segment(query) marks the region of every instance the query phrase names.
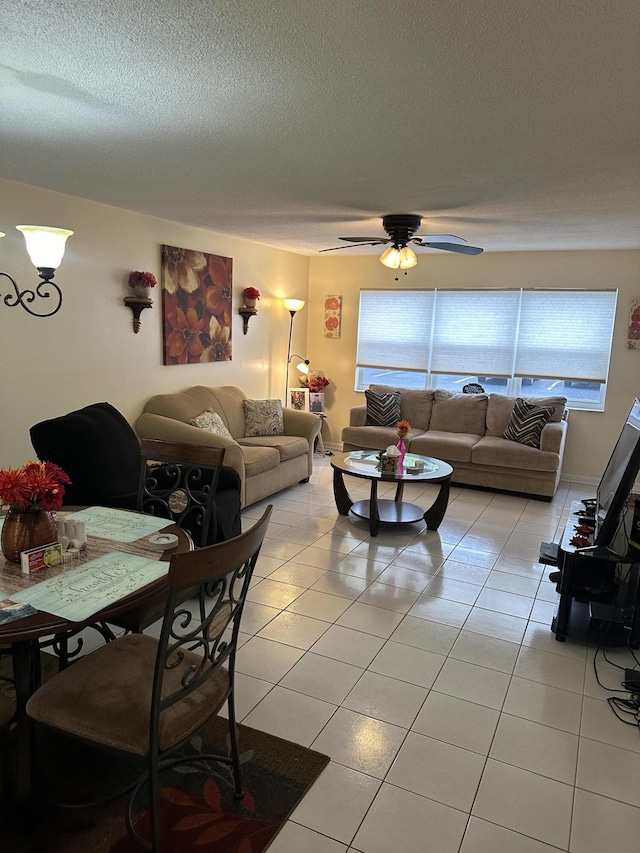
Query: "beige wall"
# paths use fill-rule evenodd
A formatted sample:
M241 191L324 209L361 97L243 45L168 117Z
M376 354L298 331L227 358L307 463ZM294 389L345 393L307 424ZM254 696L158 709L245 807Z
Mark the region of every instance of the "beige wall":
M0 269L11 274L22 287L34 287L39 280L25 250L24 237L14 229L17 224L45 224L74 230L56 278L65 294L61 311L52 318L32 318L21 307L9 308L0 303L0 336L3 366L0 374L1 435L0 466L19 465L34 455L27 431L32 424L94 402L109 401L133 423L147 398L157 393L185 388L192 385L238 384L251 398L283 397L285 384L284 371L290 317L279 300L284 297L307 299L309 259L252 242L143 215L14 182L0 180L0 229L8 235L0 241ZM142 313L140 333L133 334L131 311L123 305L123 296L131 295L125 281L131 270L148 270L160 276L160 247L163 243L233 257L233 361L225 363L162 366L162 336L159 286L152 293L155 305ZM242 321L236 310L242 303L242 289L252 284L263 294L246 336L242 335ZM305 351L306 307L294 325L293 352ZM13 291L5 278L0 278L0 296Z
M25 251L23 236L14 230L16 224L49 224L74 230L57 277L64 292L63 308L54 318L31 318L21 309L0 305L0 338L4 365L0 375L1 425L0 466L18 465L34 455L27 431L33 423L96 401L109 400L133 423L148 396L194 385L236 384L252 397L282 397L285 385L284 367L290 318L279 300L288 296L308 300L294 324L292 351L311 358L311 367L323 370L332 381L326 392L327 422L324 429L325 441L338 448L342 428L348 421L350 407L363 400L353 389L359 289L394 287L393 275L372 255L303 257L246 240L159 219L26 185L0 179L0 229L8 235L0 241L0 269L11 273L23 287L33 287L38 279ZM640 394L640 352L626 349L626 328L630 299L640 296L640 251L585 252L486 253L473 259L444 253L422 253L417 267L397 283L402 288L539 286L618 288L619 296L606 413L571 412L564 476L598 481L634 395ZM227 363L165 367L161 363L162 334L159 287L153 294L155 305L142 313L142 330L133 335L130 311L123 304L128 273L134 269L150 270L159 276L160 245L165 243L233 257L234 263L233 361ZM332 292L343 296L342 335L338 340L323 337L323 298ZM258 316L251 319L246 337L238 313L242 289L251 284L261 291ZM10 293L8 283L0 277L0 296Z
M563 472L564 477L598 482L634 396L640 395L640 351L626 349L626 331L631 298L640 298L640 251L576 252L485 253L473 258L433 252L421 254L416 268L401 276L397 286L405 288L544 287L617 288L619 293L605 413L571 411ZM353 391L359 292L361 288L389 289L395 285L393 272L383 267L375 256L341 257L327 255L311 259L310 272L307 357L311 359L311 366L323 370L332 381L326 396L328 418L323 435L331 444L339 442L341 429L348 421L350 407L363 402L363 395ZM342 333L339 339L324 338L322 326L323 298L325 294L341 294L343 298Z

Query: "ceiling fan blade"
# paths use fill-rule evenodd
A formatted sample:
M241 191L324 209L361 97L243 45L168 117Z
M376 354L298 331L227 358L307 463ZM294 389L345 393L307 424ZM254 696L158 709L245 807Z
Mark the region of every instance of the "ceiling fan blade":
M427 247L460 253L468 255L477 255L483 252L482 248L466 245L462 245L445 242L430 242L421 244Z
M375 242L364 243L360 243L356 246L343 246L335 247L319 250L321 252L326 252L330 251L341 250L350 248L359 247L363 245L378 245L382 243L386 243L387 241L376 240Z
M453 235L446 235L441 234L437 235L417 235L410 240L410 241L419 245L434 242L448 242L462 245L469 243L466 239Z
M389 238L375 237L339 237L340 240L356 243L369 243L373 245L380 243L380 244L389 242Z

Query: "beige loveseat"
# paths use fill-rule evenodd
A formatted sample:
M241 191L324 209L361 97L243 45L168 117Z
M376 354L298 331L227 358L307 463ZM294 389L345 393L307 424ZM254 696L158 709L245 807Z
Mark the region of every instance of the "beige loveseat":
M321 418L309 413L287 409L283 409L284 435L264 435L245 438L245 417L243 403L248 398L239 388L231 386L212 387L194 386L183 391L154 396L145 404L143 413L136 422L136 431L141 438L149 438L225 448L224 464L234 468L240 476L242 506L246 506L299 482L308 480L312 472L313 444L322 424ZM218 414L232 437L228 438L190 424L191 421L209 410Z
M539 449L502 437L510 418L516 398L498 394L455 394L444 390L424 391L401 389L380 385L371 385L370 390L377 393L401 392L401 418L412 424L406 443L412 452L445 460L454 467L453 482L518 492L549 499L555 494L560 479L567 427L566 397L526 398L527 402L554 409L553 414L542 430ZM359 449L382 449L399 441L395 427L366 426L367 406L363 404L351 409L349 426L342 430L343 450L348 451Z

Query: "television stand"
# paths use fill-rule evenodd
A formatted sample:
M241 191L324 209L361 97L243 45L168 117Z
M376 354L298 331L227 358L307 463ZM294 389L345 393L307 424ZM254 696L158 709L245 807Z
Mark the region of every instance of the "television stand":
M557 546L557 565L560 577L557 583L558 599L557 609L551 625L557 641L562 642L568 637L591 643L605 642L610 646L628 645L634 649L640 648L640 564L636 556L622 556L607 548L590 546L579 548L571 544L579 518L578 513L583 507L582 502L576 501L572 505L561 542ZM553 565L552 543L542 543L540 562Z

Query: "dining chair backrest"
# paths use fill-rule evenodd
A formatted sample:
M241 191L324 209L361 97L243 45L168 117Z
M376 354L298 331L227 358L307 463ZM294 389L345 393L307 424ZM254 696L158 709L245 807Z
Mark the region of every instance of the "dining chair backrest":
M225 454L224 448L218 448L149 439L142 439L140 451L141 461L138 491L137 508L140 512L170 519L189 532L197 548L207 545L218 482Z
M151 706L150 754L162 749L162 742L161 715L177 703L183 702L192 693L198 690L225 665L229 682L228 692L232 692L238 634L246 596L273 509L269 504L260 520L250 529L238 537L193 551L174 555L171 559L168 575L169 592L158 646ZM181 604L181 593L187 588L198 586L198 600Z

